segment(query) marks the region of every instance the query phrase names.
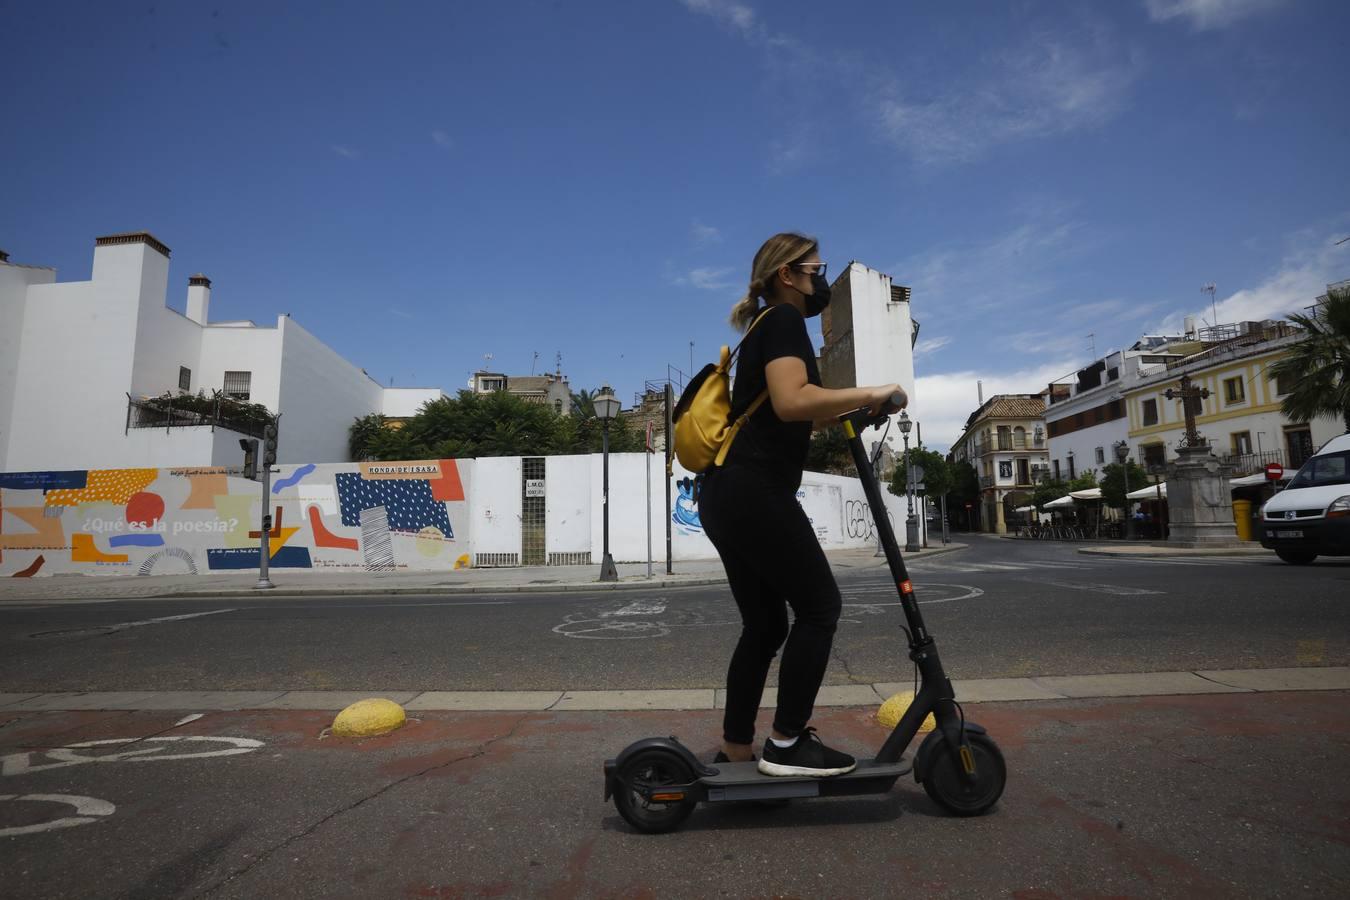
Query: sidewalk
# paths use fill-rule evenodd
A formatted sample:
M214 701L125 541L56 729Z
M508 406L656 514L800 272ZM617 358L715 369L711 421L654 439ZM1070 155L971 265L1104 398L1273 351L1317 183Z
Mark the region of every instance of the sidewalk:
M257 571L200 575L152 576L106 576L59 575L30 578L0 578L0 602L147 599L165 597L213 598L378 595L478 594L529 592L549 593L681 587L723 584L727 579L719 559L675 561L673 574L666 575L664 561L653 562L653 577L647 578L647 563L619 563L619 582L598 583L599 566L549 566L371 573L356 571L337 573L290 569L271 570L270 579L277 587L268 591L256 591ZM835 570L884 568L887 563L870 548L826 551ZM965 549L965 544L950 543L904 556L911 561Z

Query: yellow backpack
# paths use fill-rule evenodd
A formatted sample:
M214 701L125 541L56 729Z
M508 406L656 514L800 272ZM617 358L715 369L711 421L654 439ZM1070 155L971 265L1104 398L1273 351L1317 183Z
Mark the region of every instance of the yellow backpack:
M706 365L690 382L682 394L673 414L675 455L686 470L698 474L723 463L736 435L744 424L768 397L767 387L735 422L731 422L730 368L745 338L733 350L722 346L719 363ZM746 337L773 307L761 312L746 331Z

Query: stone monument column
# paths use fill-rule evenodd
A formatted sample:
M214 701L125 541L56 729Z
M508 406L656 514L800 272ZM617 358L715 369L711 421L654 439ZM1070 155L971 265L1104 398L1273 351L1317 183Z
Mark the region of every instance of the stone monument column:
M1234 469L1212 454L1208 445L1177 447L1178 460L1168 465L1167 486L1167 499L1170 524L1168 546L1237 546L1238 542L1232 509L1230 480Z

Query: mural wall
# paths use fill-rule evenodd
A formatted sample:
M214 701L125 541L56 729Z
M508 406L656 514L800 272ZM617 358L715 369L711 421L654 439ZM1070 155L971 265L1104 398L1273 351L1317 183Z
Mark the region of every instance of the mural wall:
M146 468L0 474L0 574L23 577L68 573L103 575L197 574L259 567L262 484L230 475L221 468ZM468 493L472 461L436 460L430 461L284 466L275 474L267 504L273 520L267 536L270 566L282 569L342 569L372 571L457 568L470 564Z
M342 571L451 570L470 566L516 564L523 558L521 497L531 486L524 484L520 458L280 466L266 503L273 520L267 536L270 566L293 571ZM0 576L26 577L70 573L97 575L168 575L257 570L260 550L261 485L218 468L140 468L0 474ZM677 466L672 479L672 509L664 508L664 460L638 453L610 455L611 551L618 562L645 561L650 524L654 557L663 558L666 519L671 521L675 560L716 558L716 551L703 532L689 474ZM570 560L601 559L604 508L600 456L549 457L546 468L544 542L549 552ZM874 547L875 520L857 479L807 472L797 496L824 548ZM893 525L905 521L904 499L887 495L887 514ZM652 504L648 511L646 483L650 475Z

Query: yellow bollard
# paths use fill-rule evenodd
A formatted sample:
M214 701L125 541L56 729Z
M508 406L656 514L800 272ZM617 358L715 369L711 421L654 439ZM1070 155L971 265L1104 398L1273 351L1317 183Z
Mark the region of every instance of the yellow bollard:
M405 723L406 715L402 707L393 701L375 698L362 700L348 706L339 713L333 722L332 735L340 737L367 737L381 735L397 729Z
M1251 516L1252 502L1248 500L1239 499L1232 501L1233 515L1238 539L1244 541L1253 541Z
M915 695L911 692L905 691L896 694L884 701L877 713L877 718L880 724L887 728L894 728L913 701ZM924 720L919 729L919 734L934 730L936 723L931 712Z

